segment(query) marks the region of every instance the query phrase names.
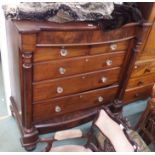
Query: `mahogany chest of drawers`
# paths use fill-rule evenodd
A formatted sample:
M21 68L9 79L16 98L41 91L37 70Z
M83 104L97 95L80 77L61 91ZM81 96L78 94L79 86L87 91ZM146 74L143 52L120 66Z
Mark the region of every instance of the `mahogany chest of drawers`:
M10 57L12 58L10 62L11 67L12 87L11 106L12 114L16 117L22 136L21 141L23 146L28 150L33 149L38 141L38 135L41 133L45 133L51 131L68 128L83 123L92 119L95 114L97 109L103 105L107 105L111 106L116 110L121 105L121 101L131 72L135 62L136 55L140 52L141 46L150 26L149 24L140 25L135 23L128 24L118 29L105 32L101 30L96 26L92 24L84 22L82 23L72 23L60 24L44 22L22 21L8 21L7 23L8 43L10 47ZM130 87L134 87L136 79L127 86ZM143 68L138 70L135 74L141 74Z

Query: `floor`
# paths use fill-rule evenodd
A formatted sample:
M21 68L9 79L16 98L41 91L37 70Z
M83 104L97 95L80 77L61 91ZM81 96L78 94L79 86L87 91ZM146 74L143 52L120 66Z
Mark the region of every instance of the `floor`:
M2 74L2 67L0 62L0 152L25 152L24 148L21 147L20 140L20 134L17 125L13 117L7 115L7 111L4 96L4 88ZM137 122L140 116L142 111L145 109L146 103L148 101L138 101L126 106L123 108L123 112L124 116L126 116L130 122L133 127ZM77 127L78 128L82 129L83 131L87 131L89 128L91 124L91 122L89 122L87 123ZM45 145L40 144L39 143L34 151L36 152L41 151L44 146ZM149 146L152 151L155 152L155 147L152 145ZM41 136L44 137L51 135L52 134L46 134L44 135ZM81 143L80 141L77 143ZM75 142L73 141L72 141L73 143Z

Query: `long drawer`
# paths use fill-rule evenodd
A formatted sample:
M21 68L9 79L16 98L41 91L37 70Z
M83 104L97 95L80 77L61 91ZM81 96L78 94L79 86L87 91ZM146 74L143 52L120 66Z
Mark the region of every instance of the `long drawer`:
M113 52L120 51L126 51L128 47L129 41L130 40L125 40L127 41L122 41L113 43L109 43L96 45L86 46L64 46L66 47L61 46L55 47L57 46L49 47L44 47L46 46L41 47L37 47L34 53L34 54L33 58L34 62L46 61L51 60L56 60L61 59L74 57L81 56L85 56L89 54L91 55L94 54L100 54Z
M61 78L53 80L46 81L33 83L33 100L34 102L37 101L49 99L55 97L57 97L72 94L90 90L110 85L119 81L121 67L116 67L114 68L101 71L91 72L86 74L82 74L73 76L70 76L65 78Z
M144 75L148 75L154 73L155 73L155 61L153 60L154 61L141 62L137 62L134 67L133 71L131 75L131 78L136 77L143 76Z
M35 63L33 66L34 72L34 81L38 81L56 78L63 77L76 74L89 72L98 70L111 68L114 67L121 66L123 63L125 52L118 52L116 53L112 53L99 55L82 57L76 58L73 59L73 58L62 60L51 61L39 63Z
M145 86L146 85L155 83L155 74L149 74L151 75L147 75L140 77L131 78L128 83L127 89L141 86Z
M108 104L114 100L112 99L114 99L118 89L118 85L114 85L116 86L107 87L102 89L99 89L95 90L68 96L59 98L56 98L46 102L42 102L33 104L33 117L35 122L47 120L56 116L59 116L67 113L85 109L92 107L98 106L104 104Z
M102 31L98 29L92 30L93 29L89 30L64 30L46 31L42 30L42 31L38 33L37 44L53 44L57 45L64 44L90 44L104 42L117 40L131 37L131 38L135 37L135 34L137 26L133 24L128 24L130 25L127 25L118 29L113 30L109 31Z
M141 99L148 97L151 95L152 87L153 89L153 84L149 84L149 85L142 86L133 88L131 89L127 89L125 92L125 94L123 100L124 103L128 103Z

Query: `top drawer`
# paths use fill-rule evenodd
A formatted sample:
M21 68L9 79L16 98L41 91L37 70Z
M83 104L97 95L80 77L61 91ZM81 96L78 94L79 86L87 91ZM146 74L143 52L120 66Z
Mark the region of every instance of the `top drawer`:
M81 56L85 56L89 54L92 55L97 54L108 53L118 51L126 51L128 47L128 45L130 41L129 40L123 41L113 43L109 43L97 45L87 46L64 46L66 47L61 46L55 47L57 46L49 47L41 46L43 47L37 47L34 53L33 60L34 58L34 62L37 62L50 60L54 60L68 58Z
M125 26L118 29L105 32L104 32L100 30L69 30L65 31L61 30L54 31L50 30L44 30L38 33L37 42L38 46L40 44L56 44L60 45L65 44L94 44L104 42L112 41L125 38L134 37L135 35L136 30L136 26L134 25L127 25L129 26Z

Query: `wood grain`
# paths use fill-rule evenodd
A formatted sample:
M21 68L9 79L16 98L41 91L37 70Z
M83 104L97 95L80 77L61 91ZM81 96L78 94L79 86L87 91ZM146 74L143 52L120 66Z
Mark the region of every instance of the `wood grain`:
M33 99L34 103L36 101L46 100L55 97L57 97L72 94L90 90L103 87L110 85L119 81L120 72L120 68L118 67L115 68L101 71L90 72L92 73L90 73L77 75L59 79L42 82L33 83ZM63 90L63 92L58 94L57 89L61 87ZM107 79L106 82L102 82L102 78L106 78Z
M112 40L116 40L129 37L134 37L136 30L135 24L134 26L124 27L123 27L120 29L105 32L98 30L91 30L75 31L42 31L38 34L37 43L38 44L64 44L65 46L66 42L68 44L78 43L79 44L86 43L103 42Z
M33 65L34 71L33 69L34 73L33 79L34 81L38 81L52 79L62 77L66 77L66 76L89 72L94 71L116 67L121 67L124 61L125 53L126 52L115 52L117 53L101 54L103 55L87 56L83 57L71 58L57 61L49 61L40 63L36 63Z
M131 89L127 89L125 92L125 94L123 98L123 103L130 103L137 100L141 99L145 99L151 95L151 91L153 86L153 84L151 84L147 85L138 87L135 87Z
M146 75L139 77L131 78L128 83L127 89L136 87L140 86L144 86L150 84L154 84L155 80L155 74L148 74L150 75Z
M113 100L118 89L118 85L114 85L116 86L113 86L101 89L95 90L77 94L59 98L53 99L49 101L37 103L36 102L33 106L34 110L33 117L35 122L44 121L54 117L62 115L68 113L81 110L84 109L86 109L100 105L107 104L113 101ZM60 112L56 112L55 109L58 105L61 109L61 111ZM99 102L99 97L103 97L103 101L101 102Z
M131 78L136 77L138 77L151 74L155 73L155 61L153 60L154 61L150 60L152 61L137 62L134 67L131 77Z
M75 46L68 46L62 47L64 46L56 47L58 46L47 47L45 46L37 47L34 53L34 62L46 61L51 60L55 60L69 58L81 56L90 55L108 53L121 51L125 51L127 50L130 39L128 39L128 40L111 43L108 43L95 45ZM63 49L67 50L67 54L64 56L61 55L61 50ZM112 49L113 44L116 48L114 49Z

